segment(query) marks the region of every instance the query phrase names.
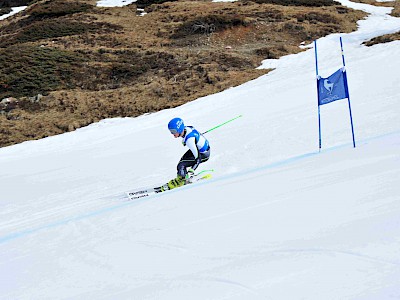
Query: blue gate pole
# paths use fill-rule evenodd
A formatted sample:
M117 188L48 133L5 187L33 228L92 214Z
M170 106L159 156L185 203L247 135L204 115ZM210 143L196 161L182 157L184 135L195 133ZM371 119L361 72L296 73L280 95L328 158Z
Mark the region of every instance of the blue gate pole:
M321 124L320 113L319 96L318 79L318 66L317 49L317 44L316 40L314 40L315 58L316 67L317 85L317 92L318 110L318 119L319 137L319 151L321 151L321 143L322 145L321 136Z
M356 147L355 143L355 139L353 123L351 107L350 101L350 97L348 87L347 76L347 72L348 71L344 70L344 73L345 89L348 100L348 103L350 116L350 120L352 133L353 145L354 149ZM340 37L340 42L342 57L343 66L345 69L345 61L343 48L342 37Z

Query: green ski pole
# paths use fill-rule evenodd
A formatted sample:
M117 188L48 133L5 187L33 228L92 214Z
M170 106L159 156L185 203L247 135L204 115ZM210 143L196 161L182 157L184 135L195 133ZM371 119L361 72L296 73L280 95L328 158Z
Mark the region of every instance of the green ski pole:
M202 133L203 134L207 133L220 127L239 118L243 116L241 115L238 116L225 122L210 129Z

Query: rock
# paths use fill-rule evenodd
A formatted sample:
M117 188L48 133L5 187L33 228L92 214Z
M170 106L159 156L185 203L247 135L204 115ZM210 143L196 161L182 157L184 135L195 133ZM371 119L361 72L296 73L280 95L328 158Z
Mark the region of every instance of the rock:
M7 97L9 98L5 98L0 101L0 112L8 112L14 109L18 106L18 99L17 99L13 97Z
M37 94L37 95L32 97L28 97L29 101L32 103L37 103L42 99L43 95L41 94Z

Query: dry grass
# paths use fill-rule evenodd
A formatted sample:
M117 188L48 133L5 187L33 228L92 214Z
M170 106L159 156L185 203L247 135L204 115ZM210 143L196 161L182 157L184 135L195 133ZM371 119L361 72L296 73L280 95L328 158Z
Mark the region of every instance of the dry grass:
M49 1L39 1L24 14L2 22L0 26L3 53L18 49L31 49L24 54L27 59L15 61L20 67L16 69L5 66L7 61L3 59L0 93L1 97L11 96L19 98L19 107L0 116L0 147L28 140L41 138L69 131L109 117L137 116L146 113L177 106L202 96L215 93L258 77L268 71L255 69L263 60L301 51L298 45L334 32L349 32L356 29L356 21L366 15L337 5L321 7L287 6L250 2L214 3L203 1L177 1L147 6L148 14L144 17L138 16L135 4L120 8L95 8L96 1L54 0ZM41 92L46 94L38 103L31 103L27 97ZM58 23L79 25L56 31L52 24ZM50 74L52 78L32 82L31 78ZM32 34L26 34L31 27L41 29ZM52 5L51 9L44 9L42 5ZM70 7L68 14L62 7ZM62 65L60 61L71 61ZM55 31L63 34L54 35Z
M372 46L377 44L386 43L398 40L400 40L400 32L396 32L398 33L383 35L385 36L381 36L371 39L371 40L364 43L367 46Z

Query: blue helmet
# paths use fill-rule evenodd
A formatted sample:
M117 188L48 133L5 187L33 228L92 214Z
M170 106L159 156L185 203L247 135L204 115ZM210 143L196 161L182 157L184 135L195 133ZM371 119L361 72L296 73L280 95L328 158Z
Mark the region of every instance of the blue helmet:
M170 130L171 134L179 133L180 135L184 130L185 126L183 120L180 118L173 118L168 124L168 129Z

